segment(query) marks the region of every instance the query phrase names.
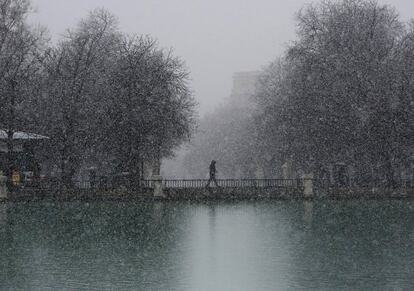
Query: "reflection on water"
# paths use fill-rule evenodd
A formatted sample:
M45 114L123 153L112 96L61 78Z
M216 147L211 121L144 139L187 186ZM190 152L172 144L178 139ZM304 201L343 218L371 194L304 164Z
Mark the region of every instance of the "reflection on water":
M211 203L206 204L172 203L127 204L107 203L86 204L80 203L54 204L0 204L0 290L269 290L308 289L329 290L341 288L366 290L379 289L403 290L414 288L414 251L412 245L414 238L414 204L410 202L384 201L313 202L301 201L290 202Z
M313 217L313 201L304 201L304 222L309 225L311 225Z

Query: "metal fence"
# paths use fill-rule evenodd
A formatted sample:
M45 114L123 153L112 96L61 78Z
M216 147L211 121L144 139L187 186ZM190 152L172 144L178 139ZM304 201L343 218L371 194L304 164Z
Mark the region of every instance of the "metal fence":
M219 187L228 188L269 188L292 187L298 187L303 184L302 180L290 179L218 179L217 183ZM163 180L163 186L166 188L203 188L207 186L209 180L205 179L193 179L189 180L183 179L178 180ZM214 182L210 182L210 186L215 186Z
M22 188L33 188L41 190L76 189L110 190L121 189L152 189L157 181L155 180L135 180L126 179L122 180L116 179L112 179L108 177L100 177L92 181L75 181L70 185L63 185L59 179L44 179L40 181L24 181L17 187ZM299 188L303 186L304 180L300 179L217 179L218 186L224 188ZM369 189L376 188L414 188L414 180L399 180L391 184L384 181L371 181L359 184L342 185L334 185L320 181L314 179L314 187L319 190L323 189L338 188L365 188ZM163 187L169 189L196 189L206 187L208 183L208 179L167 179L162 181ZM210 182L210 186L216 186L214 182Z
M36 182L32 181L28 181L24 182L19 185L20 188L32 188L48 190L53 190L65 188L74 189L85 189L103 190L147 188L148 189L154 188L155 183L160 181L152 180L141 180L133 181L127 180L120 181L102 177L101 177L93 181L74 181L69 185L63 185L59 179L45 179ZM224 188L293 188L303 186L303 181L296 179L218 179L217 182L218 186ZM205 179L167 179L162 181L163 188L178 189L190 189L205 188L207 185L209 180ZM212 187L216 186L214 182L210 182L210 186Z

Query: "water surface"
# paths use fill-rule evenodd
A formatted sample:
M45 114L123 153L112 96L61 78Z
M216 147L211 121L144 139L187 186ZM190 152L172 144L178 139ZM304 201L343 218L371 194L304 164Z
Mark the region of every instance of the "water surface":
M409 290L414 288L414 203L405 201L362 201L330 202L277 201L269 202L211 203L203 204L181 203L60 203L0 204L0 290L296 290L300 289L331 290L336 289L369 290Z

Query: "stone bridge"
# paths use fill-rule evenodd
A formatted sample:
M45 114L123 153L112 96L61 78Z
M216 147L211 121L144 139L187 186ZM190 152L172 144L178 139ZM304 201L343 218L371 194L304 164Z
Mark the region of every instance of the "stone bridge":
M313 191L313 183L312 179L217 179L217 185L213 182L208 186L209 179L194 179L188 180L184 179L170 180L149 180L144 182L147 189L153 189L155 198L165 198L175 200L183 199L187 200L208 198L229 199L240 199L287 198L311 198Z

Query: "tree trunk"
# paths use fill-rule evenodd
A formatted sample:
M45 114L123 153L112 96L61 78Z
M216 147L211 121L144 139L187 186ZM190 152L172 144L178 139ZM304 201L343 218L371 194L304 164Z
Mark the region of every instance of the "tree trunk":
M76 157L73 157L73 153L71 154L67 154L67 155L65 159L65 169L66 170L63 174L63 184L66 189L73 189L75 185L73 179L75 175L78 168Z
M132 190L139 190L141 185L141 160L139 156L140 155L133 155L130 161L129 170L130 186Z
M7 132L7 151L8 149L7 156L7 174L6 172L7 180L7 185L9 192L13 192L13 180L12 182L13 177L14 165L15 164L14 159L14 149L13 138L14 132L10 128Z
M388 187L395 188L396 184L396 182L394 178L394 171L393 167L391 154L388 151L386 154L385 160L386 158L385 165L385 173L387 185Z
M59 190L60 192L63 188L63 179L64 175L65 165L64 150L62 150L61 154L60 165L61 177L59 185Z

